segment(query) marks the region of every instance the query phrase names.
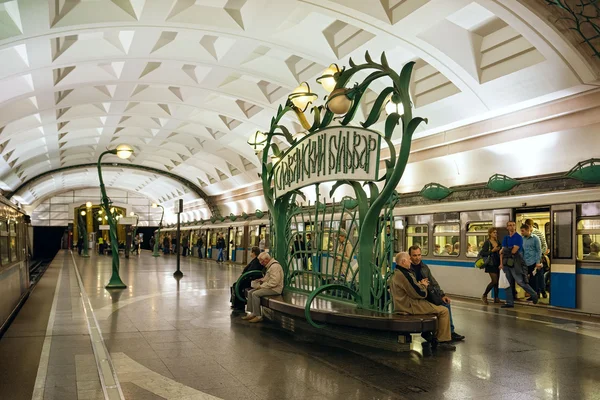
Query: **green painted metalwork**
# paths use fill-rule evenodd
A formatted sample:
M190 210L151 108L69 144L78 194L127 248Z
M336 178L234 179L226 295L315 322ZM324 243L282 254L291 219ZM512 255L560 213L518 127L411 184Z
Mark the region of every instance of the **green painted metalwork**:
M242 219L246 220L250 217L249 216L247 213L243 212L241 216Z
M109 235L111 243L112 263L112 274L109 282L106 286L107 289L123 289L127 287L122 281L119 275L120 261L119 262L118 248L117 231L116 221L114 215L110 212L111 204L107 195L102 175L101 166L101 160L104 155L111 154L116 154L118 150L114 149L112 150L107 150L100 154L97 164L102 200L102 205L105 211L110 228Z
M510 190L519 184L518 181L505 175L501 174L495 174L489 178L487 185L488 188L494 191L499 193L506 192Z
M255 216L260 219L261 218L263 218L264 214L264 212L262 211L257 209L255 213Z
M233 222L235 222L238 217L232 213L231 213L229 217L229 219Z
M328 284L320 287L311 292L307 300L305 307L305 317L307 321L311 325L316 328L322 328L326 325L315 323L312 319L310 314L311 304L315 300L317 296L324 292L331 291L340 291L348 293L357 303L361 303L361 297L359 293L355 291L344 285L338 284Z
M565 21L569 25L569 29L576 32L581 37L582 41L580 44L586 44L592 52L593 57L600 58L600 0L546 0L547 6L556 7L562 10L563 17L557 19L557 21Z
M600 183L600 159L593 158L582 162L580 162L567 173L567 176L585 183Z
M263 276L263 274L261 271L253 270L242 274L238 279L234 285L234 291L236 298L242 302L246 303L247 299L243 297L239 291L239 284L245 279L255 277L259 278Z
M438 183L429 183L423 187L419 194L424 197L430 200L440 200L445 198L449 196L452 192L452 190Z
M155 241L152 255L155 257L159 257L160 255L159 251L160 231L162 227L164 215L164 208L161 204L156 204L156 206L161 208L162 212L161 213L161 217L158 228L157 233L155 237Z
M88 250L89 245L88 241L87 232L86 221L84 221L83 216L80 212L83 210L79 209L77 210L78 216L78 225L79 225L78 229L79 235L83 240L83 247L81 256L86 258L89 257Z
M425 119L418 117L413 118L409 89L414 62L407 63L399 73L390 67L384 53L379 62L374 62L367 51L364 64L356 64L350 59L350 66L334 74L336 85L331 97L345 95L351 102L347 113L335 119L333 112L322 106L312 106L313 123L309 124L304 113L296 108L290 99L278 108L277 114L272 118L269 131L265 133L264 148L261 156L263 193L270 213L272 229L271 252L275 258L284 264L286 288L314 293L325 284L335 284L347 288L334 293L334 297L347 301L349 295L359 307L374 309L389 309L390 302L385 287L391 262L384 260L391 257L378 256L378 247L385 249L385 235L379 235L383 225L380 216L389 214L397 200L396 188L405 170L410 152L414 132ZM377 122L389 98L403 106L404 115L393 113L387 116L381 140L385 141L390 151L390 158L385 161L385 174L378 179L379 185L372 181L366 182L364 186L359 182L339 179L333 186L330 196L342 185L348 185L354 192L355 198L328 206L319 197L319 184L315 185L316 200L314 204L301 207L295 200L305 195L297 189L276 197L273 189L274 164L269 158L270 154L281 157L292 151L298 142L281 122L282 118L291 111L298 116L309 137L328 127L335 121L345 127L354 120L361 99L371 83L380 79L393 83L381 92L361 126L367 128ZM309 233L315 236L311 241L311 249L302 250L300 246L293 243L298 234L305 237ZM366 71L371 73L361 82L349 88L345 87L355 75ZM402 127L401 141L398 150L391 140L396 126ZM288 142L291 147L283 153L273 141L276 136ZM347 240L340 243L341 223L347 231ZM312 265L304 273L304 259L309 257ZM313 242L319 245L312 249ZM294 250L293 258L290 249Z

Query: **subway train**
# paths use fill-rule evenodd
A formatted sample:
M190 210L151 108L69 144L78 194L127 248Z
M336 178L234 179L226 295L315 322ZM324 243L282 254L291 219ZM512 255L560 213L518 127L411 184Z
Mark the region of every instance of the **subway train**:
M225 259L235 263L246 264L249 260L249 253L252 247L256 246L268 251L270 239L270 225L267 214L260 218L253 216L245 220L241 220L221 222L190 222L180 225L181 237L187 237L190 247L191 256L199 256L198 251L203 252L201 257L216 260L218 255L216 244L218 236L222 234L226 244ZM165 236L169 237L172 243L176 237L176 226L170 226L160 230L159 244L162 244ZM200 249L196 245L201 236L205 245Z
M487 228L496 227L499 233L499 241L506 233L506 223L510 220L516 221L517 229L527 219L533 219L546 238L548 250L549 270L548 297L539 300L543 304L593 314L600 314L600 298L594 292L600 284L600 256L596 247L600 242L600 187L583 187L573 190L560 190L468 200L405 205L401 200L394 210L393 220L385 223L392 228L394 252L405 250L416 243L421 247L424 261L430 266L436 278L447 293L465 297L480 298L490 280L488 274L474 266L481 245L487 237ZM267 217L259 220L236 222L221 222L182 226L182 234L191 234L193 244L201 234L208 238L209 246L203 250L209 258L216 259L216 235L222 232L228 244L234 238L234 246L228 246L228 256L230 260L242 264L247 262L249 249L264 239L268 250L269 232L269 221ZM357 234L348 221L341 221L350 234L348 239L356 246ZM161 235L174 235L175 227L161 229ZM435 253L436 245L442 249L449 244L454 251ZM519 288L518 297L523 298L524 293ZM293 232L304 230L291 228ZM312 223L305 221L306 227ZM195 247L193 255L198 255Z
M600 299L595 292L600 282L600 259L597 246L600 241L600 188L591 187L574 190L491 198L431 205L400 206L394 209L394 233L396 240L396 251L406 249L416 243L422 248L423 259L431 268L436 279L447 293L468 297L480 298L490 280L487 274L474 266L480 246L487 237L487 230L491 227L497 228L500 241L506 233L506 223L510 220L517 222L517 230L526 219L533 219L545 237L549 251L549 297L539 301L543 304L594 314L600 314ZM442 251L436 254L436 244L441 249L448 245L457 250L455 255ZM523 293L520 289L518 294L522 297Z
M0 332L4 332L10 317L25 297L30 286L29 269L29 218L12 204L0 197Z

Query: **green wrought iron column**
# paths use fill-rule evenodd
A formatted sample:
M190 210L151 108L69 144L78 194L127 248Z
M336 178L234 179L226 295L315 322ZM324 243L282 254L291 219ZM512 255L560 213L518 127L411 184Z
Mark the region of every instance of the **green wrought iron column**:
M160 256L159 251L160 229L161 231L164 215L164 207L161 205L156 203L152 203L152 208L156 208L160 207L162 211L161 213L161 217L157 232L155 236L155 241L152 255L155 257L159 257Z
M108 289L123 289L128 287L122 282L119 274L120 264L118 252L118 244L116 220L114 215L110 211L111 206L106 191L102 175L101 164L102 157L108 154L116 155L120 158L125 159L130 157L133 153L133 149L127 145L120 145L115 149L106 151L100 154L97 164L102 200L102 205L106 214L110 229L109 231L109 235L111 243L112 263L112 274L109 282L105 287Z

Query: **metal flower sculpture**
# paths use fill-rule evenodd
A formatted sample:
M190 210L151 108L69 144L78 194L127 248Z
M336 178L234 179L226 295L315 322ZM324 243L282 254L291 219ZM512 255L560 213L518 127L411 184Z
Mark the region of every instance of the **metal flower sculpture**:
M413 134L421 123L428 120L413 116L409 88L414 62L407 63L399 73L389 66L384 52L378 62L374 61L367 51L364 64L356 64L350 58L348 68L329 67L318 81L331 91L324 106L314 106L310 109L313 121L309 123L305 113L317 98L308 85L304 83L290 95L286 103L278 108L277 115L272 118L269 131L264 133L258 132L248 141L262 158L262 183L265 200L271 214L273 229L272 251L277 259L285 261L289 247L286 231L297 196L305 197L298 189L275 197L274 170L279 160L286 155L273 140L279 136L293 147L299 140L280 122L288 112L294 112L307 133L303 140L337 122L343 127L354 121L362 97L373 82L380 79L391 80L392 84L381 91L361 126L366 129L379 121L382 112L391 100L397 112L392 112L386 117L384 133L381 137L387 144L391 156L385 162L385 174L377 180L383 184L381 191L375 181L338 180L333 186L330 196L342 185L349 185L355 193L355 201L345 200L345 208L358 208L358 251L356 255L359 266L358 291L338 285L325 285L312 292L311 298L326 290L338 289L349 292L360 306L367 308L376 308L373 293L374 285L379 287L381 283L374 283L373 272L377 267L373 262L375 255L375 239L381 213L393 201L398 201L395 190L405 170L409 156ZM392 136L397 126L401 126L402 132L401 143L398 149L392 142ZM358 72L371 71L362 82L349 86L351 80ZM317 198L314 211L319 212L319 185L316 184Z

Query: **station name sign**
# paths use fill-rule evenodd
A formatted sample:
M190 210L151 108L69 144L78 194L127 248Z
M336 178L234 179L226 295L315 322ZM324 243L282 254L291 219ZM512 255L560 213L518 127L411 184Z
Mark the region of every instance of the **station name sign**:
M358 127L346 127L342 126L324 129L308 136L300 141L290 148L274 168L274 178L275 197L277 198L289 192L312 184L329 181L343 180L362 181L373 181L378 180L381 135L374 131Z

